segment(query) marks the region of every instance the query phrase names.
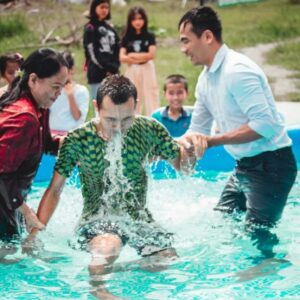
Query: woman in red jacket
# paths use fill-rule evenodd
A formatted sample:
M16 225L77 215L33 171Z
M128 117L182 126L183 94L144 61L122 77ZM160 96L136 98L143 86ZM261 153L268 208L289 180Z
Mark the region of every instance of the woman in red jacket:
M22 231L24 223L24 216L28 231L33 228L43 226L39 222L35 215L24 202L31 186L32 181L36 173L43 152L56 154L59 144L59 140L53 140L50 134L48 122L49 114L48 109L58 96L66 82L68 72L67 63L61 54L51 49L44 48L33 52L24 62L21 67L23 73L21 77L15 79L11 90L3 95L0 99L0 241L11 241L18 237Z

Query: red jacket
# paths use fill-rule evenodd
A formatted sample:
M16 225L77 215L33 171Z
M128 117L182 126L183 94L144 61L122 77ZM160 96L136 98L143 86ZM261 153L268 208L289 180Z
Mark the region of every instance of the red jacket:
M38 109L35 102L25 95L15 102L5 107L0 112L0 202L0 206L10 210L15 209L21 205L25 198L31 186L32 181L38 168L41 158L43 152L56 154L58 150L59 140L52 139L49 128L49 110L42 109Z

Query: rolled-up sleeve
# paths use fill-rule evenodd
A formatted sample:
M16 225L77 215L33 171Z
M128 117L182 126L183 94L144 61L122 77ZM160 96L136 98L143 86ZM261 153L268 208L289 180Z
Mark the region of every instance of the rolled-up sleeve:
M243 113L248 117L248 126L262 136L268 139L272 138L277 135L282 131L282 125L276 118L268 101L265 91L264 82L266 79L259 74L250 70L242 65L237 65L232 71L228 80L228 88L233 97Z

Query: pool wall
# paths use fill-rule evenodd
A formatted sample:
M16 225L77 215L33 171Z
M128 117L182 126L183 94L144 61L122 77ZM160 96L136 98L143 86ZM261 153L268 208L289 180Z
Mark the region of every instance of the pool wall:
M235 162L233 158L226 152L223 146L219 146L217 147L211 148L206 151L204 157L198 161L195 167L196 171L216 171L225 172L230 171L234 168ZM34 182L43 182L50 181L53 171L56 157L49 155L44 154L42 158L38 171L35 177ZM175 177L175 172L172 166L168 162L164 161L159 161L152 164L151 169L152 174L154 178L158 179L164 177L165 174L168 174L168 177ZM292 140L293 144L293 151L295 155L298 165L300 165L300 123L299 125L289 126L288 129L288 134Z

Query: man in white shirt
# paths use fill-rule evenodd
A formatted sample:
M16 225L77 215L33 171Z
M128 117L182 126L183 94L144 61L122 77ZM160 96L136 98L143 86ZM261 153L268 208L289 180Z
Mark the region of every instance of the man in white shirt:
M180 19L179 26L181 45L181 51L189 57L194 65L204 65L203 70L199 77L195 93L196 101L190 127L188 131L181 140L182 145L191 144L198 159L202 157L207 148L219 145L224 145L227 151L235 158L237 165L224 189L216 209L227 212L240 211L246 211L246 223L272 226L280 218L290 190L295 180L297 169L296 163L291 148L291 140L288 136L281 117L277 111L272 93L265 74L253 61L229 48L222 42L222 27L221 22L215 11L209 7L202 7L190 10ZM217 124L219 134L210 136L213 119Z
M71 53L67 51L64 51L63 54L69 65L69 71L68 80L60 95L50 108L50 116L49 123L51 131L54 134L65 135L69 131L76 128L85 122L87 116L89 105L89 93L88 89L84 86L77 83L73 81L74 69L74 59Z

